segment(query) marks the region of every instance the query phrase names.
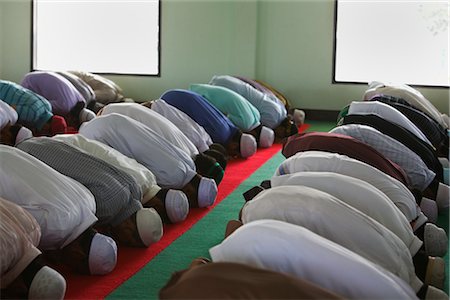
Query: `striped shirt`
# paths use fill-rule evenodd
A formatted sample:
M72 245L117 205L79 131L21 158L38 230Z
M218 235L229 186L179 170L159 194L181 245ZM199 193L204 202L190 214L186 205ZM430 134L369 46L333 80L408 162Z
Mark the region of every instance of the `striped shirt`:
M442 180L443 172L442 164L440 163L436 154L435 153L435 148L431 145L418 138L411 132L403 127L387 120L376 115L367 114L369 115L349 115L343 118L343 125L354 124L367 125L398 141L420 156L429 169L436 173L438 180Z
M17 145L18 148L28 153L42 161L59 172L78 181L89 189L95 198L97 208L96 215L98 217L100 225L111 224L109 225L116 226L142 208L140 188L132 177L100 159L96 158L65 143L48 137L36 137L24 141Z
M105 144L95 140L86 138L80 134L62 134L51 137L83 150L91 155L103 160L121 170L132 176L141 188L142 194L142 201L143 205L157 194L161 188L157 185L155 176L150 170L132 158L126 156L115 149Z
M351 124L336 127L329 132L348 135L365 143L371 146L391 160L398 164L406 173L409 179L411 187L423 191L430 185L436 175L433 171L430 170L419 156L400 142L367 125Z
M30 128L41 130L44 125L53 116L51 104L48 100L41 96L15 83L8 81L0 80L0 99L12 106L18 112L18 122Z

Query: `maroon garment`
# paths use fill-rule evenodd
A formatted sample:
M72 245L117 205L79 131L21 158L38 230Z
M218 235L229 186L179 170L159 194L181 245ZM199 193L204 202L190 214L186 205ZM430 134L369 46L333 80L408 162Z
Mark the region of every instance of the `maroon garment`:
M192 267L189 269L174 273L168 283L160 290L159 299L272 299L343 299L331 292L307 281L285 274L253 267L244 264L221 262L217 262Z
M283 146L282 154L287 158L298 152L315 150L318 151L323 151L341 154L363 162L372 166L398 180L407 186L406 174L400 166L388 159L374 148L352 137L340 134L324 132L312 132L308 133L298 134L288 137Z

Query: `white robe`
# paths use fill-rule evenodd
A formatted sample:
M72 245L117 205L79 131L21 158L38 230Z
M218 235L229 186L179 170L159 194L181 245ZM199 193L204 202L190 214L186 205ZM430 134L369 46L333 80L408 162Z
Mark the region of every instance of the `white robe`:
M308 151L304 152L300 152L282 162L275 173L276 176L281 175L304 171L332 172L358 178L371 184L387 195L392 202L396 205L405 216L410 223L414 221L413 230L418 228L425 223L428 219L422 212L417 204L413 195L402 183L379 170L365 163L340 154L320 151Z
M147 168L132 158L128 157L111 147L105 144L95 140L86 138L80 134L64 134L53 136L53 138L61 141L76 147L87 153L104 161L125 172L135 179L136 183L140 186L142 196L141 203L144 204L147 202L157 194L161 188L157 185L155 175Z
M179 128L190 140L197 148L200 153L201 153L209 149L209 147L213 142L210 136L202 126L197 123L190 117L185 113L174 106L170 105L165 100L159 99L154 101L151 107L152 110L160 114L169 120Z
M105 106L102 110L102 115L108 115L106 114L116 113L127 116L142 123L152 129L172 144L178 147L188 153L193 159L199 153L194 144L168 119L154 111L138 103L112 103Z
M393 233L381 224L372 218L335 197L317 189L299 185L274 187L260 193L244 205L241 218L244 224L261 219L274 219L305 227L313 232L354 252L398 276L410 284L415 292L419 291L423 284L416 276L412 258L405 244Z
M79 133L87 138L96 140L105 143L125 155L134 159L149 169L156 177L157 183L162 187L181 189L190 182L196 174L196 168L194 162L187 152L171 144L153 130L145 125L126 116L114 113L106 115L97 117L89 122L85 122L80 126Z
M82 184L58 172L34 157L16 148L3 145L0 145L0 196L13 202L27 210L37 221L41 228L42 237L40 243L39 248L43 250L58 249L66 246L97 221L95 199L91 192Z
M272 187L291 185L300 185L318 189L331 195L339 199L364 213L385 226L400 238L409 249L411 256L415 255L423 243L413 232L410 223L403 214L385 194L369 183L360 179L341 174L329 172L314 172L300 172L272 177L271 182Z
M246 224L239 228L221 243L209 250L213 262L229 262L244 263L252 266L289 274L316 284L349 299L417 299L413 290L401 279L357 254L308 230L303 227L276 220L259 220Z
M246 99L257 108L261 116L261 124L270 128L273 129L280 125L283 120L287 118L287 112L285 107L280 105L279 102L272 101L268 96L247 83L235 77L227 75L222 75L220 76L215 76L210 80L209 84L220 86L230 89L244 97Z

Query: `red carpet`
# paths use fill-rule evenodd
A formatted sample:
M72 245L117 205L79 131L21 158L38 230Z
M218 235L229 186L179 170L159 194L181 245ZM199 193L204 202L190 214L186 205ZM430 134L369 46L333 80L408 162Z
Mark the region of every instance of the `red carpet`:
M96 299L103 298L134 274L181 235L188 230L199 220L204 216L237 187L256 170L281 149L281 144L274 144L271 148L263 149L258 149L256 154L248 159L235 159L228 162L227 168L223 179L219 186L217 199L214 205L206 209L192 209L189 214L186 220L178 224L165 225L163 238L157 243L145 249L139 248L135 248L119 247L117 266L113 272L104 276L86 276L76 275L65 269L59 267L59 271L66 277L68 287L66 295L66 299ZM304 125L298 129L302 131L307 129L309 125Z

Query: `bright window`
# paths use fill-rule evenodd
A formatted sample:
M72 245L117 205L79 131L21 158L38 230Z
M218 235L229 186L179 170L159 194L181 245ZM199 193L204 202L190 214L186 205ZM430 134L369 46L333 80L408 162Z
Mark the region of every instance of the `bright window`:
M364 83L376 80L427 86L449 86L449 2L445 0L436 1L410 0L337 0L336 7L336 31L334 77L335 82L345 82Z
M56 71L71 70L80 70L94 73L146 75L159 75L160 63L159 18L160 8L160 0L33 0L33 57L32 62L34 70L52 70Z

